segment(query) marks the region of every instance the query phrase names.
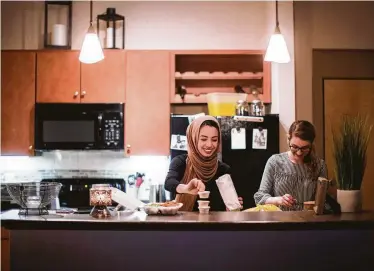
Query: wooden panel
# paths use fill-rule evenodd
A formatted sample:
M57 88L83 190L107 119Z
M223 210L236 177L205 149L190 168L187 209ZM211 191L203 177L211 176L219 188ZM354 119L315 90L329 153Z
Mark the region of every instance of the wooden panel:
M4 271L9 271L10 269L10 240L1 240L1 270Z
M10 269L10 235L8 230L7 230L3 227L1 227L1 270L4 271L9 271Z
M260 100L261 98L263 102L267 103L271 103L271 63L269 62L265 62L264 60L263 65L263 76L264 74L263 81L262 92L262 96L260 96Z
M30 149L32 149L34 134L34 115L35 93L35 80L36 54L33 52L20 52L22 51L12 52L2 52L1 59L1 63L2 67L1 72L1 148L1 155L27 155L31 154Z
M131 144L131 155L169 155L170 129L170 68L169 53L165 51L129 51L126 56L127 60L126 100L125 111L125 138L126 144Z
M1 237L2 241L4 239L9 239L10 235L9 231L4 228L5 227L1 227Z
M324 80L324 108L325 112L324 117L325 128L324 126L325 152L325 157L328 168L330 178L334 178L333 167L334 163L332 153L332 137L331 128L339 124L340 118L343 114L366 114L370 116L370 121L374 126L374 108L372 105L374 102L374 80ZM372 134L367 153L367 165L362 187L363 195L363 208L369 210L374 210L374 167L370 166L374 164L374 134Z
M59 51L47 52L37 52L37 102L64 103L80 103L80 71L79 52L73 51Z
M121 103L125 102L125 82L126 74L125 51L121 50L107 50L104 52L105 56L104 60L94 64L82 64L81 89L82 93L81 102L88 103ZM83 91L85 91L86 95L83 95Z

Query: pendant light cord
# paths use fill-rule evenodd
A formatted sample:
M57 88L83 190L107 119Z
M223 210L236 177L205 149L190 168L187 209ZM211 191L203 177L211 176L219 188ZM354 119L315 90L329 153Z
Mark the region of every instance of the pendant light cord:
M279 27L278 12L278 0L275 1L276 9L276 27Z
M92 17L93 9L93 1L91 0L90 3L90 25L93 25Z

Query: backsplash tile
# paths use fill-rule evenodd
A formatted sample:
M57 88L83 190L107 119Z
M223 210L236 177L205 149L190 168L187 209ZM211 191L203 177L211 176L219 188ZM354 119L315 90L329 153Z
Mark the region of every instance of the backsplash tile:
M166 176L169 164L169 158L165 156L134 156L129 158L125 158L122 152L104 151L54 151L45 153L41 156L34 157L18 156L0 156L0 182L16 182L39 181L45 178L59 178L57 177L70 178L76 177L85 178L93 177L114 178L125 178L129 175L138 172L146 173L146 178L150 178L159 183L163 183Z

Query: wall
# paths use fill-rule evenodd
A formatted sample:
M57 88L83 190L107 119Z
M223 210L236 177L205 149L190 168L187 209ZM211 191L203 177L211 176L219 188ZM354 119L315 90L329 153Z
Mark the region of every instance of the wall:
M296 107L296 118L309 120L315 123L317 127L318 136L317 149L318 154L323 155L323 135L321 123L322 107L321 93L322 83L318 81L313 72L322 69L329 71L322 76L337 74L343 75L337 70L341 69L354 71L355 69L349 62L341 61L339 65L332 62L339 61L339 57L332 58L331 53L326 53L325 56L330 58L329 65L327 59L323 64L318 66L313 59L313 49L374 49L374 30L373 26L374 10L374 2L347 2L295 1L294 5L295 25L294 23L295 39L295 47ZM344 54L351 59L357 59L354 55L354 52L348 53ZM356 67L361 65L354 60ZM347 77L347 73L343 76Z
M274 29L275 19L275 7L274 2L265 1L261 2L206 2L170 1L166 2L118 1L102 1L93 3L93 14L104 13L107 7L115 7L118 13L126 16L126 22L125 47L130 49L266 49L269 38ZM42 2L2 2L2 45L4 49L38 49L43 47L43 13L44 7ZM272 100L272 112L280 114L282 136L295 117L295 109L293 105L295 101L294 88L294 61L288 64L278 65L272 65ZM72 45L73 49L79 49L89 23L89 1L73 1L73 14ZM281 28L287 43L293 60L293 7L292 2L279 2L279 9ZM281 140L283 150L285 147L285 140Z
M265 49L275 26L275 9L274 2L148 2L102 1L93 3L93 15L105 12L107 7L115 7L118 13L126 16L125 48L131 49ZM7 172L7 179L12 178L12 172L22 170L22 175L39 179L46 174L65 175L77 174L77 169L83 174L100 174L104 171L111 170L122 176L137 170L147 171L159 181L163 181L167 169L168 159L160 157L153 158L141 157L128 159L106 156L97 153L86 154L71 152L61 154L48 154L44 157L0 157L1 165L0 171ZM2 49L43 49L44 13L44 2L22 1L10 2L1 2L2 11L1 16L1 41ZM283 65L272 65L272 113L280 113L281 127L281 143L282 149L286 149L285 131L295 118L294 99L294 64L292 60L291 63ZM89 24L89 1L73 1L73 8L72 49L79 49ZM279 7L281 27L286 39L293 60L293 7L291 2L281 2ZM147 159L153 159L150 163Z

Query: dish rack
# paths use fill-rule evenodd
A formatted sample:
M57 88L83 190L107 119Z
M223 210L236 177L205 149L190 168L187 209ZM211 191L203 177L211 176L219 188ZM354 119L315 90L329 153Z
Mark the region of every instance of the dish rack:
M21 207L19 213L21 215L47 215L48 213L47 207L52 201L58 197L62 184L55 182L42 183L36 182L31 183L27 183L7 184L7 189L12 199Z

